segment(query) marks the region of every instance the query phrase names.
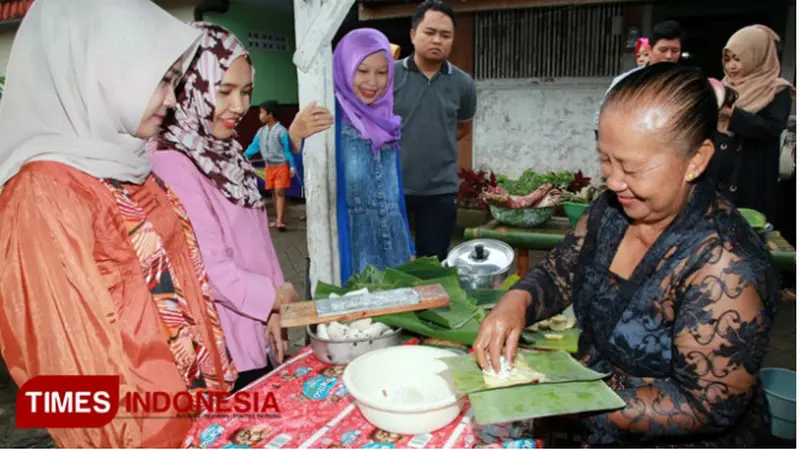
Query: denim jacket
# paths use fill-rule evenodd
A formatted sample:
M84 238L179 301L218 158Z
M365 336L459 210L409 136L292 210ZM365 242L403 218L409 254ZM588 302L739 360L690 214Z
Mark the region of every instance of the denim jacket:
M336 145L337 213L342 284L353 274L362 272L368 264L383 269L400 265L408 261L415 252L410 233L404 198L399 153L390 145L372 153L370 141L362 137L358 131L348 123L341 121L341 113L336 114Z

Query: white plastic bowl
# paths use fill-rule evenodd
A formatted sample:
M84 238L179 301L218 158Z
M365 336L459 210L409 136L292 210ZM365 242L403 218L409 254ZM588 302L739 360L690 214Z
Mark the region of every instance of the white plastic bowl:
M416 345L412 346L399 346L376 350L359 356L348 365L343 374L343 381L347 390L354 398L363 416L373 425L388 432L413 435L433 432L450 424L460 413L465 401L457 395L446 365L437 359L457 355L448 350Z

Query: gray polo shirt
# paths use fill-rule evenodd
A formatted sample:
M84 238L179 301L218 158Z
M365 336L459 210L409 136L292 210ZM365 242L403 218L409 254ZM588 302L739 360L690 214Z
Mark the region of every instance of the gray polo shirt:
M418 195L425 196L456 193L458 188L458 146L456 138L457 125L461 122L471 121L475 115L476 105L476 85L469 75L451 63L445 61L440 72L434 75L430 80L417 68L412 55L395 63L394 100L394 112L402 117L402 136L400 142L404 188L407 195Z

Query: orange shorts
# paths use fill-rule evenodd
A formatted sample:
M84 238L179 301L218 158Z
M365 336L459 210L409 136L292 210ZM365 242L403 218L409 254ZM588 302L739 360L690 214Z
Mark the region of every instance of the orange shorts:
M290 188L291 184L290 171L290 167L288 163L280 166L266 166L265 171L265 181L267 190L284 190Z

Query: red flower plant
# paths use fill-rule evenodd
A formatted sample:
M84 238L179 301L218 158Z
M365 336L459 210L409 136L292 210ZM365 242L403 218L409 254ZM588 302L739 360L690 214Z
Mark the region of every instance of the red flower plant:
M591 184L591 178L583 175L581 170L578 170L575 174L574 180L568 184L565 190L572 193L579 193L583 187L587 186Z
M460 208L484 210L488 210L488 207L481 198L481 194L488 188L497 186L497 180L494 173L482 170L478 171L462 168L459 172L458 176L460 181L457 196L457 204Z

